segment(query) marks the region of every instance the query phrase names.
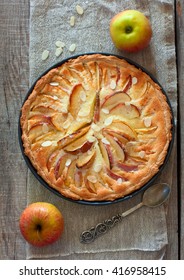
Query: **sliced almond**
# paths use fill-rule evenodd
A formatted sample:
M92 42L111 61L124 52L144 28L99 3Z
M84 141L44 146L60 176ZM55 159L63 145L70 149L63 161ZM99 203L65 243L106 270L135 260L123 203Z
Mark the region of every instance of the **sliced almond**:
M70 25L72 28L75 24L75 16L71 16L70 21Z
M110 88L114 90L116 87L116 83L113 79L110 83Z
M41 60L46 60L49 56L49 51L48 50L44 50L41 57L43 59Z
M106 144L110 145L110 143L106 138L102 138L101 142L102 141L105 145Z
M43 147L47 147L52 145L52 142L48 140L44 142L40 145Z
M58 47L55 52L56 57L58 57L63 53L63 49L60 47Z
M146 127L150 127L152 122L152 118L151 117L148 117L144 118L144 124Z
M68 114L68 109L66 107L62 107L61 110L61 112L66 114L67 112Z
M83 117L88 116L89 115L89 111L81 109L80 110L78 114L78 116Z
M145 152L144 151L140 151L139 153L139 157L142 158L146 157L145 156Z
M65 43L59 40L58 41L57 40L55 44L56 46L56 47L60 48L64 48L65 47Z
M102 108L102 112L105 114L109 114L109 110L105 108Z
M99 126L93 123L92 123L91 127L94 131L99 132L101 129Z
M88 177L87 175L87 180L93 183L96 183L97 182L97 178L95 176L91 175L89 175Z
M72 162L71 159L67 159L66 163L65 164L66 167L68 167L71 163Z
M113 120L113 116L108 117L107 120L106 118L104 122L105 126L107 126L111 124Z
M68 118L63 124L63 128L66 129L70 126L71 122Z
M70 52L74 52L76 48L76 44L71 44L69 48L69 50Z
M98 164L94 166L93 170L98 173L99 172L100 172L102 168L102 164Z
M53 96L53 98L54 100L58 100L58 97L57 96Z
M76 5L76 10L79 15L82 15L84 12L83 8L79 5Z
M50 85L53 86L59 86L59 83L57 82L50 82Z
M138 81L136 77L133 77L132 79L132 83L133 85L137 84L137 80Z
M91 143L95 142L96 140L97 139L93 136L89 135L88 137L87 135L87 140Z
M117 184L120 185L124 182L123 181L122 178L118 178L117 180Z

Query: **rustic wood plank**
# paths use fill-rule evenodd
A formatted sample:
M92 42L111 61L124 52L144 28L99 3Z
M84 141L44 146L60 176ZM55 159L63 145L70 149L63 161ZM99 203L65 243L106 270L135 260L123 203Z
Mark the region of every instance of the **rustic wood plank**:
M184 260L184 159L182 155L184 154L184 147L182 143L184 142L184 112L183 108L184 104L184 96L183 92L184 84L184 78L183 74L184 68L184 35L183 31L184 25L184 5L183 1L179 1L177 0L176 3L176 26L177 51L178 73L178 78L179 100L179 114L180 138L179 140L180 150L178 151L180 163L180 213L179 217L181 222L180 227L180 259Z
M29 0L0 0L0 95L0 127L1 129L0 138L1 158L0 165L0 259L24 259L26 256L25 243L20 234L18 226L18 220L21 212L24 208L26 204L26 191L27 169L24 162L19 148L17 136L17 129L19 110L28 88L29 66L28 56L29 36ZM166 252L165 259L178 259L178 236L177 201L178 197L177 186L177 165L176 150L177 136L173 150L172 157L175 161L173 175L172 194L169 201L167 218L168 224L168 234L169 242ZM184 40L182 32L183 27L184 5L182 1L176 1L177 20L178 52L178 66L179 90L181 125L184 118L183 104L184 106L184 98L182 94L182 90L184 85L184 79L182 76L182 66L184 51ZM181 207L181 259L184 259L184 214L184 187L181 192L183 200ZM184 160L181 158L181 187L184 182L184 171L183 173ZM184 133L181 126L180 132L181 136L181 144L184 138ZM163 12L167 12L171 15L172 11L168 11L167 8ZM150 6L154 11L152 2L150 0ZM184 147L181 147L181 153L184 153ZM163 173L167 176L167 169ZM170 97L173 94L169 93Z
M29 13L29 0L23 0L11 1L1 0L0 3L0 68L0 123L0 146L1 150L0 173L0 233L0 259L23 259L26 257L25 248L25 243L20 234L18 223L19 217L26 204L26 179L27 169L23 160L18 143L17 130L19 112L23 99L28 88L29 71L28 60L28 53L29 39L28 35Z

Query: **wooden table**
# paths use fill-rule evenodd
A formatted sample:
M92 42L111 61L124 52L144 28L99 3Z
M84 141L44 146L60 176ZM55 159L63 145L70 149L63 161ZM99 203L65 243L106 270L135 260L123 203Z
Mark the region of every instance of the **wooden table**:
M29 0L0 0L0 65L1 69L0 76L0 111L1 117L0 121L1 131L0 135L1 147L0 178L0 259L26 259L25 243L19 232L18 222L21 211L26 207L26 192L27 168L21 154L18 141L17 128L19 111L25 95L28 89L29 65ZM176 56L178 75L178 110L177 133L176 139L178 148L175 159L175 170L173 178L173 189L169 204L167 217L169 242L166 253L165 259L171 260L184 259L184 171L183 173L184 162L182 155L184 152L184 147L181 146L184 139L183 125L184 121L184 112L183 108L184 102L184 96L183 92L184 84L184 76L182 76L184 57L184 37L183 32L184 22L184 5L183 1L172 1L175 6L175 11L176 19L173 18L176 34Z

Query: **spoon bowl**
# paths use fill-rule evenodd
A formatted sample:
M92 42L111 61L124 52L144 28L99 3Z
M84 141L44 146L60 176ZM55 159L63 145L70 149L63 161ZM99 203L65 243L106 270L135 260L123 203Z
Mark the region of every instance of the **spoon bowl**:
M156 207L164 203L168 198L170 194L171 189L169 185L165 183L159 183L161 184L156 184L152 186L145 191L143 195L142 201L143 205L144 205L148 207Z

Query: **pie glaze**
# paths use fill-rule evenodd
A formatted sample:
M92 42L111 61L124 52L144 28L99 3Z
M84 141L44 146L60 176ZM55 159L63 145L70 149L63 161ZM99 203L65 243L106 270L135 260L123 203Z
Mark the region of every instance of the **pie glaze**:
M144 185L157 173L166 156L171 138L171 123L172 115L165 96L159 86L148 75L125 60L112 55L108 56L100 54L90 54L71 59L60 66L51 70L38 80L33 90L23 105L21 117L22 139L25 153L38 173L48 185L66 197L75 200L98 201L112 201L130 194Z

